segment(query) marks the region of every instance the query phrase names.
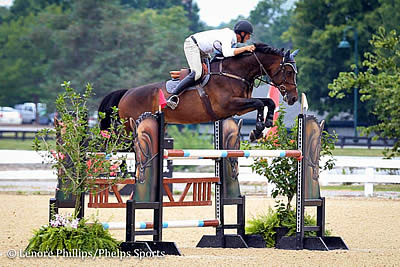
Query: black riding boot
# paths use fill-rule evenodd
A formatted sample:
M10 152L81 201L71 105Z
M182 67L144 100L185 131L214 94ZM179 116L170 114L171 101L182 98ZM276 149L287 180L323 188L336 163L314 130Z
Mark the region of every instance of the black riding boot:
M195 73L196 72L192 71L182 80L181 80L178 84L173 90L172 95L168 97L167 101L167 105L172 109L175 109L179 103L179 99L178 95L182 93L183 91L195 83Z

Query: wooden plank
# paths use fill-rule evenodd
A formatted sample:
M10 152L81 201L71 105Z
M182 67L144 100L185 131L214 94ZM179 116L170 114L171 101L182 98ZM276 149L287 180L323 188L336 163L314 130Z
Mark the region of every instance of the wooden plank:
M164 202L163 205L164 207L181 206L207 206L212 205L212 201L186 201L182 202Z
M95 184L99 184L98 185L102 184L106 184L110 185L115 184L135 184L135 179L128 179L115 182L115 179L108 179L98 178L96 179L95 180Z
M178 202L183 202L183 201L187 194L192 184L193 183L187 183L187 185L186 185L184 190Z
M212 201L188 201L178 202L174 201L176 202L164 202L163 205L165 207L170 207L189 206L210 206L212 205ZM88 207L91 208L126 208L126 203L88 203Z
M113 185L112 188L113 191L115 196L116 196L116 197L118 201L118 203L123 203L123 201L118 190L117 191L117 186L115 185Z
M201 199L202 201L202 192L201 191L202 187L202 183L198 183L198 194L197 194L199 202Z
M193 197L193 201L197 201L198 200L197 197L197 183L193 183L193 193L192 191Z
M164 184L181 183L190 183L209 182L218 182L220 181L219 177L201 177L197 178L163 178L163 182Z
M210 201L211 199L211 183L207 183L208 188L207 193L207 201Z
M209 183L202 183L203 187L203 188L202 191L203 189L202 195L203 193L202 200L206 200L207 185Z
M170 202L175 202L174 197L173 199L173 195L169 188L167 184L163 184L164 189L167 194L168 198L169 198Z

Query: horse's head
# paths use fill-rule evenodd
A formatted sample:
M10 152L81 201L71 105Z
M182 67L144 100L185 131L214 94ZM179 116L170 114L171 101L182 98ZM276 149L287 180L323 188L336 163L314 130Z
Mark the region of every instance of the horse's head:
M256 44L257 50L262 52L265 54L273 55L278 59L273 62L267 57L262 57L258 58L256 53L254 53L257 60L260 65L261 73L269 75L270 80L270 84L278 88L282 95L285 102L292 106L298 99L298 95L296 79L297 69L295 60L298 50L295 50L292 54L289 49L285 54L280 50L276 49L264 44Z
M296 63L294 58L297 54L299 50L296 50L292 53L288 50L279 66L278 70L275 73L271 78L274 85L278 88L282 95L285 102L292 106L298 99L298 95L296 79L297 71Z

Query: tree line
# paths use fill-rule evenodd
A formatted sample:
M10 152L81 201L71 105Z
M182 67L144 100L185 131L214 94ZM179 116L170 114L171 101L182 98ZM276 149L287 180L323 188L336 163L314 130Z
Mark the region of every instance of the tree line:
M96 106L102 97L109 92L121 88L129 88L168 79L170 70L187 66L182 48L184 40L189 34L212 28L199 20L199 8L193 0L111 0L107 1L93 0L15 0L10 8L0 8L0 105L11 105L36 99L51 105L59 92L61 83L65 80L70 80L75 88L83 88L87 82L92 82L96 96L92 105ZM338 45L343 36L343 31L348 25L358 30L359 66L363 72L364 53L373 50L370 41L380 26L389 30L398 30L400 23L399 10L400 0L300 0L296 1L282 0L261 0L247 18L255 25L255 34L252 41L261 41L279 48L301 49L296 59L299 70L298 79L299 91L307 93L311 108L322 113L327 112L331 117L345 111L352 115L353 101L353 93L347 93L340 102L329 96L328 85L343 71L352 71L351 66L354 62L354 49L339 49ZM379 119L371 111L373 103L367 102L359 105L359 122L375 122ZM353 48L353 30L348 30L345 36ZM219 27L232 27L235 22L244 17L239 17Z

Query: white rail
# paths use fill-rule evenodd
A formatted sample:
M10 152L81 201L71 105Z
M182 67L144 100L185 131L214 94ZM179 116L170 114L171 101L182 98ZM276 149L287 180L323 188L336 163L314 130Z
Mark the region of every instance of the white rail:
M364 185L364 195L369 196L373 195L374 184L396 184L400 183L400 158L390 160L386 160L379 157L352 157L336 156L336 165L333 170L320 172L320 184L323 185L347 183L359 183ZM5 170L0 172L0 181L1 185L6 185L13 182L48 182L52 181L56 182L56 174L51 170ZM0 164L40 164L43 160L35 151L9 150L0 150ZM239 182L258 182L267 184L266 178L260 175L253 173L250 166L253 162L253 158L239 158ZM200 165L205 166L214 166L214 160L208 159L174 159L173 161L176 166L180 165L187 166L191 165L196 166ZM185 173L175 171L173 177L186 177L194 173ZM199 177L204 176L204 173L196 172L192 177ZM131 161L127 163L131 166L135 163ZM272 188L269 186L268 191Z

